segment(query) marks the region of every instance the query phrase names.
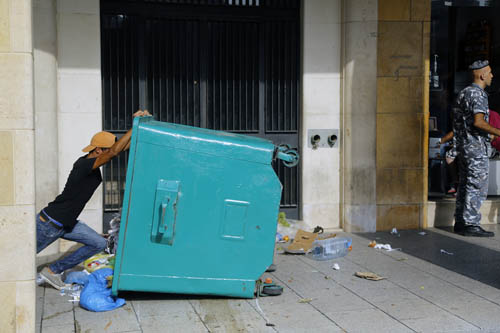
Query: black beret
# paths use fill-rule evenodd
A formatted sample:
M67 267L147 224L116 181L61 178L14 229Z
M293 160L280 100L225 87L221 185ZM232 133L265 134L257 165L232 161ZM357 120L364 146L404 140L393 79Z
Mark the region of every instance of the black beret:
M474 62L469 66L470 71L471 70L476 70L481 69L489 65L489 64L488 60L478 60Z

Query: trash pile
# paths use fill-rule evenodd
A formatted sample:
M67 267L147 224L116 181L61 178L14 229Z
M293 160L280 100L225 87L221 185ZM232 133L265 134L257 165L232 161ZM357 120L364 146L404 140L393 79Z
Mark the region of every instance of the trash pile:
M310 229L301 221L287 220L284 212L278 214L278 228L276 238L277 243L286 243L282 247L285 253L294 254L302 254L311 259L320 261L333 259L345 256L352 250L352 239L345 237L339 237L335 234L326 234L321 226L317 226L311 233L304 229Z
M117 250L120 225L120 219L121 213L116 213L110 223L110 229L108 230L107 245L105 252L99 253L89 258L82 263L84 269L80 271L73 271L66 274L64 281L68 287L61 289L60 296L71 296L70 302L78 302L81 307L90 311L99 312L113 310L124 305L126 300L111 296L111 290L113 275L113 271L115 264L115 254ZM36 281L38 285L44 284L44 280L38 275Z

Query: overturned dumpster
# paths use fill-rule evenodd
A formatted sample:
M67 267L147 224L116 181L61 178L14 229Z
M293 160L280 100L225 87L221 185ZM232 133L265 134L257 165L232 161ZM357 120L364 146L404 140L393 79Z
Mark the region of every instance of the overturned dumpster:
M298 161L297 153L285 146L275 146L272 142L253 137L156 121L150 117L142 118L138 117L134 119L121 221L112 288L113 295L117 295L119 291L136 291L219 295L250 298L254 296L256 281L272 262L282 186L271 165L273 159L281 158L287 166L295 166Z

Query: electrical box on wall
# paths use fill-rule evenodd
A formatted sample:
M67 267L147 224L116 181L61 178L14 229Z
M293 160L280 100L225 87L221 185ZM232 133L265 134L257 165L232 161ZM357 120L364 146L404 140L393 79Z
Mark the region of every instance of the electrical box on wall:
M308 129L307 135L308 147L313 149L322 148L337 148L339 144L339 129Z

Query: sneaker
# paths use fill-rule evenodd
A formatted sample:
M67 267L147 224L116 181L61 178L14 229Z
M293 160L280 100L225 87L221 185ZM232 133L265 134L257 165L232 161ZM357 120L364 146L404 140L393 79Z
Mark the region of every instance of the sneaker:
M42 271L40 272L40 276L44 281L48 283L55 288L59 290L63 289L64 288L68 286L63 282L61 278L61 274L56 274L51 272L48 267L44 267Z
M450 194L455 194L456 193L456 189L453 187L451 187L448 191L447 193Z

